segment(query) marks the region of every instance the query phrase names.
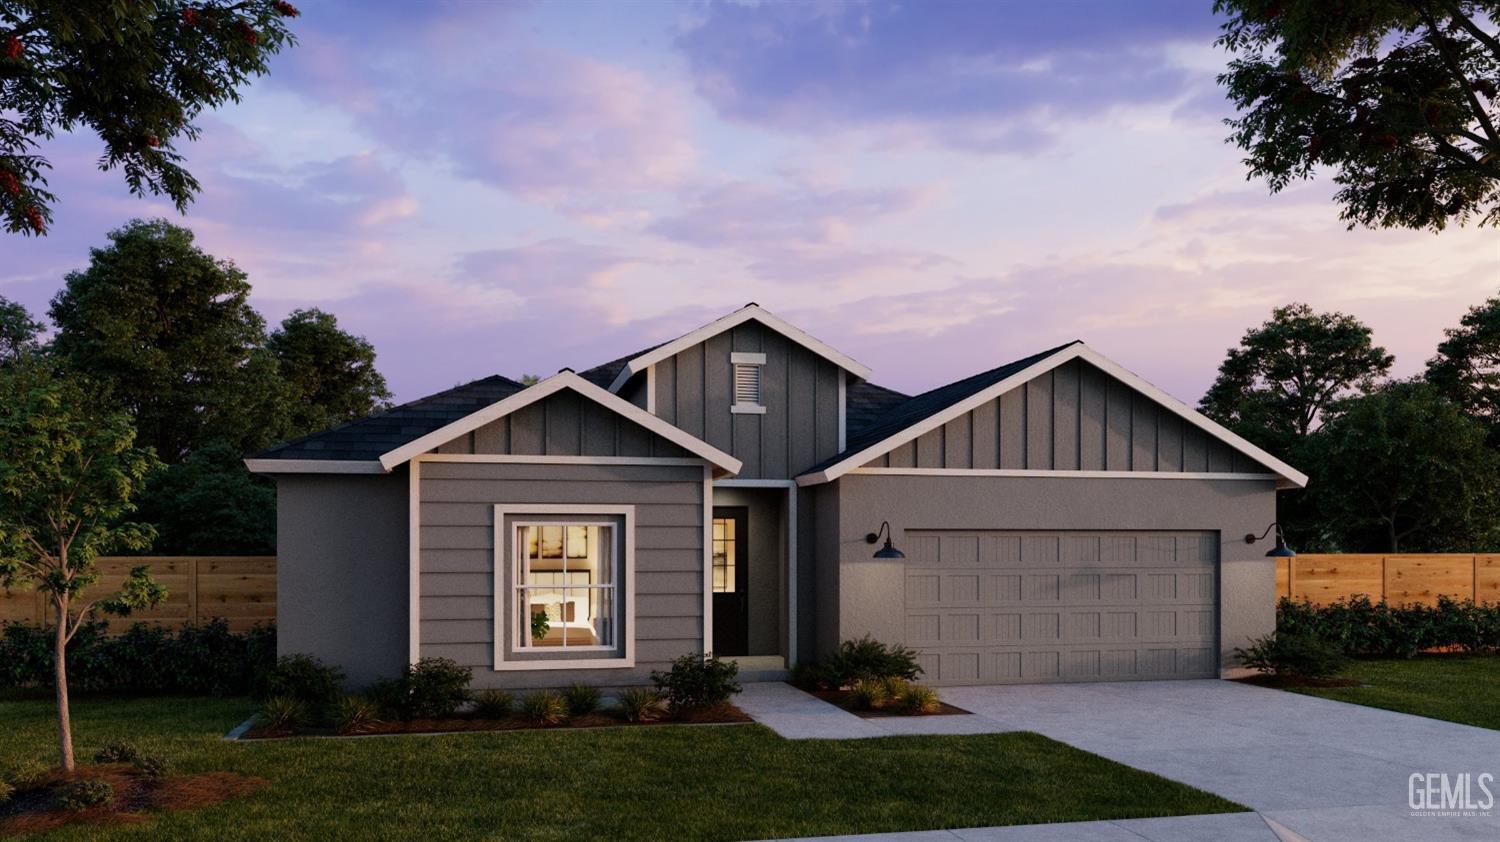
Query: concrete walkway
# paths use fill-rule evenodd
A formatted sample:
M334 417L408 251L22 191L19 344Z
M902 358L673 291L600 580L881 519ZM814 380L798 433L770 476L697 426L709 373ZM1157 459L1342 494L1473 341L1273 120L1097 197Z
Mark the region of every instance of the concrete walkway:
M1500 803L1483 815L1414 815L1407 802L1412 774L1495 775L1488 789L1500 796L1500 732L1222 681L1186 681L948 688L941 693L946 701L973 712L973 716L861 719L785 685L748 685L737 703L752 716L790 739L890 736L896 734L1034 731L1090 752L1206 790L1251 807L1264 818L1263 825L1289 841L1301 837L1314 842L1391 842L1500 839ZM1149 820L1157 825L1112 822L957 831L898 838L1030 840L1130 838L1098 834L1126 828L1139 839L1204 838L1185 819Z

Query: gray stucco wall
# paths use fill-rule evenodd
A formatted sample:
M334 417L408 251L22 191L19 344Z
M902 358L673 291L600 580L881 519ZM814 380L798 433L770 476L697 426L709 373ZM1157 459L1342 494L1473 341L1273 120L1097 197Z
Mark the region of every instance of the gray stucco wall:
M435 452L446 454L480 454L633 457L691 457L687 451L630 420L570 390L564 390L518 410L439 447Z
M277 475L277 654L306 653L343 669L351 686L360 687L376 679L398 674L406 665L408 640L408 475L404 467L386 476Z
M524 688L567 685L576 682L618 686L648 683L651 669L662 668L679 655L702 650L703 514L703 471L698 467L623 465L542 465L463 462L423 462L420 471L421 507L421 655L451 658L475 670L474 686ZM494 670L493 515L496 503L623 505L635 506L635 605L625 607L625 623L635 623L636 667L498 672Z
M1207 435L1157 403L1087 362L1074 359L870 462L869 467L1092 470L1172 472L1254 472L1266 470L1227 445Z
M875 560L864 536L889 519L897 548L902 547L907 529L1104 530L1216 530L1220 547L1220 665L1232 666L1232 650L1275 628L1275 565L1264 556L1268 543L1244 544L1243 535L1262 532L1275 518L1275 490L1273 481L1170 479L1110 479L1067 477L922 476L850 474L814 492L818 530L818 652L827 652L844 639L870 634L888 643L904 640L904 561Z
M789 479L836 453L838 449L839 380L845 373L831 362L751 320L656 364L656 415L743 461L740 479ZM731 352L765 353L767 361L762 371L762 396L766 414L731 414Z

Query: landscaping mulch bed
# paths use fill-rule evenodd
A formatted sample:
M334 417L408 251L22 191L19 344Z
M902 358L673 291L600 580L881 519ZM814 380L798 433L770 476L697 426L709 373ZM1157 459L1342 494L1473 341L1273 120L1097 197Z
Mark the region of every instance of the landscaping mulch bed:
M842 708L862 718L875 718L919 716L968 715L972 713L942 701L938 710L930 713L911 713L898 709L883 708L879 709L856 709L852 703L852 693L846 690L803 690L811 695Z
M559 730L610 727L685 724L732 724L753 722L752 718L731 703L714 708L673 715L664 714L651 720L630 722L608 710L569 718L555 725L544 725L517 715L494 719L459 716L443 719L415 719L407 721L380 721L370 723L353 732L341 734L329 727L301 727L291 730L275 730L260 726L251 727L239 739L277 739L302 736L331 736L350 737L397 734L426 734L526 730Z
M107 825L130 824L148 821L152 812L198 809L247 795L265 785L264 779L220 771L160 778L146 777L129 764L103 764L79 767L72 776L56 771L38 786L17 792L10 800L0 805L0 836L42 833L70 824ZM115 789L112 803L79 810L63 809L56 802L56 790L69 782L83 779L99 779L108 782Z
M1344 677L1316 678L1296 676L1256 675L1231 680L1253 685L1275 689L1298 688L1326 688L1357 687L1362 683L1359 679Z

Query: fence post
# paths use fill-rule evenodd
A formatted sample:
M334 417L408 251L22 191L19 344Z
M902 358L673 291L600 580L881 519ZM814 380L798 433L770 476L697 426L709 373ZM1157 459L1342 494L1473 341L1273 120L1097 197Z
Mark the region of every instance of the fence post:
M189 622L194 625L199 625L199 569L200 559L196 557L187 559L187 589L188 607L187 614Z

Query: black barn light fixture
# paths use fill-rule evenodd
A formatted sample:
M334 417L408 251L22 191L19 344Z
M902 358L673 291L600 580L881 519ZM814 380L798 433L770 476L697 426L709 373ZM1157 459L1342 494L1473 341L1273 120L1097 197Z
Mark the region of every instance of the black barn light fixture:
M904 554L892 545L891 532L888 521L883 521L879 532L866 534L865 540L869 544L875 544L880 538L882 531L886 536L883 547L874 553L872 557L878 559L905 559Z
M1265 531L1258 536L1251 533L1245 535L1245 543L1252 544L1263 539L1274 530L1275 534L1275 546L1266 553L1266 557L1277 558L1290 558L1295 557L1296 553L1286 545L1284 536L1277 522L1273 522Z

